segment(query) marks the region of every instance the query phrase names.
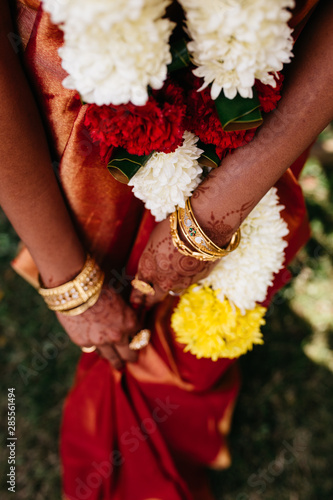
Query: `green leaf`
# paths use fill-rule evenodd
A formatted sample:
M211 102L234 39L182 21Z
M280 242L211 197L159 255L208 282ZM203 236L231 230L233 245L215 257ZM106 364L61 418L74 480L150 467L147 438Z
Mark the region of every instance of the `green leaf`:
M253 86L253 98L243 98L238 93L234 99L229 99L224 96L222 91L215 101L216 109L222 126L225 131L245 130L253 128L256 128L261 125L263 121L260 110L260 102L255 88Z
M206 144L202 142L199 140L197 143L197 147L203 150L203 152L200 157L198 161L202 167L203 166L204 166L212 168L217 168L220 164L221 161L216 153L216 147L212 144Z
M172 57L172 61L168 66L168 73L187 67L190 63L190 57L187 48L186 40L184 39L179 40L179 41L172 43L170 49Z
M142 156L135 155L129 154L126 150L122 149L118 149L114 157L110 161L107 166L109 171L114 178L120 182L128 184L129 180L134 176L139 169L145 165L151 156L151 154Z

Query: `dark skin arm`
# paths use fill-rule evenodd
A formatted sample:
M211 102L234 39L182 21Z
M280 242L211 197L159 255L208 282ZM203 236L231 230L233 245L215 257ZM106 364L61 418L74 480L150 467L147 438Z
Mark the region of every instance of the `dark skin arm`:
M295 57L290 65L278 108L268 116L251 143L238 149L223 160L221 166L210 173L206 180L197 188L192 197L192 207L198 221L209 237L219 246L226 245L235 231L253 208L288 168L309 145L333 118L333 61L332 56L333 36L333 2L325 0L320 3L297 43L295 50ZM181 256L172 251L172 246L168 220L160 223L153 232L139 263L139 277L153 283L156 289L155 297L146 297L146 304L151 305L165 297L166 291L184 289L190 283L196 282L211 266L189 258L186 263L187 273L182 270ZM132 301L142 302L144 297L139 293L133 290ZM165 261L165 255L169 255L169 268L165 270L161 269L161 262ZM192 273L188 270L192 267Z
M52 287L65 283L80 272L85 261L85 252L78 238L67 210L51 167L51 161L45 134L38 110L18 57L14 52L6 35L14 31L7 0L0 0L0 186L0 204L19 235L29 249L36 263L45 286ZM120 295L109 289L104 289L98 302L90 309L74 319L57 314L60 321L73 341L81 346L97 345L101 353L117 367L122 366L124 360L135 360L137 355L128 349L128 335L134 335L140 329L134 312L123 300Z
M194 195L192 205L197 218L209 236L221 246L227 243L231 236L252 209L305 149L310 145L333 118L333 61L332 57L333 35L333 2L322 1L295 46L294 59L289 68L283 89L282 97L277 110L268 115L264 124L259 130L253 142L244 147L240 148L223 160L221 167L215 171L199 186Z

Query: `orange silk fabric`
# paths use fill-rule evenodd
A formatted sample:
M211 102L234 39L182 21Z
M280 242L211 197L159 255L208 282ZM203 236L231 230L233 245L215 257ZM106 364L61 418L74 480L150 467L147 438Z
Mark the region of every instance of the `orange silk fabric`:
M176 342L170 324L170 316L177 299L169 297L147 316L147 325L152 331L152 342L141 352L137 363L128 365L121 373L116 371L95 353L83 355L79 364L74 386L66 401L61 436L64 497L71 500L207 500L212 498L200 469L204 463L222 467L227 453L225 437L239 385L238 370L233 360L223 359L215 362L205 359L198 360ZM128 274L135 274L139 259L155 223L151 215L133 195L130 188L114 180L100 160L98 148L93 145L83 124L85 110L74 92L64 89L61 83L65 75L57 51L62 42L62 33L50 23L48 15L41 11L38 1L26 0L17 4L17 20L22 39L26 68L48 130L51 151L58 168L62 188L82 239L87 247L102 263L110 280L118 280L126 293L130 290ZM286 207L283 213L290 229L286 263L305 242L309 234L304 203L296 177L305 159L305 154L281 179L277 185L281 201ZM33 275L33 265L25 252L25 261L19 257L15 262L16 270L25 269L25 274ZM285 269L277 277L267 299L290 278ZM297 24L309 12L315 2L311 1L297 9Z

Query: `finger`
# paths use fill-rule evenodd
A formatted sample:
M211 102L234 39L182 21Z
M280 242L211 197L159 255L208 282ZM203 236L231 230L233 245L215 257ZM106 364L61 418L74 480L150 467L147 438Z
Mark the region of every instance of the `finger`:
M166 296L167 292L163 290L157 285L152 281L152 279L140 272L140 268L136 276L140 280L151 285L154 291L154 294L144 294L139 290L133 287L130 297L130 302L133 308L137 309L143 307L150 308L155 304L161 301Z
M156 304L162 301L167 296L168 292L164 290L163 290L157 285L155 286L154 287L155 291L155 295L146 296L145 302L145 306L148 310Z
M139 291L137 289L133 288L130 295L130 303L132 307L136 310L140 308L145 306L146 299L146 295L145 295Z
M135 310L142 308L148 309L157 303L163 300L168 293L160 289L158 286L154 287L155 293L154 295L146 295L136 290L133 290L130 297L130 302L132 306Z
M119 343L118 342L114 344L114 347L117 352L119 356L123 361L136 362L138 357L138 352L134 351L129 348L129 339L127 335L125 335L123 341Z
M100 345L98 346L98 350L101 356L106 359L111 363L113 367L119 370L120 369L124 366L124 364L118 353L114 347L112 345L108 344L103 344L105 345Z

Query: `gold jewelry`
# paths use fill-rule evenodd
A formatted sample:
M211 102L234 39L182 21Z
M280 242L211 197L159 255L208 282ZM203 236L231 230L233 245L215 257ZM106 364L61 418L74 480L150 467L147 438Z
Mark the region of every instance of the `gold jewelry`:
M94 344L93 346L87 347L81 347L82 352L86 353L90 353L94 352L97 348Z
M146 295L155 295L155 291L153 287L151 285L144 281L137 278L137 276L135 276L131 283L133 287L142 293Z
M80 314L93 305L97 300L102 288L104 280L104 274L94 259L88 255L82 271L72 280L60 286L52 288L45 288L41 286L38 291L45 301L49 309L63 313L76 310L76 313L72 312L71 315ZM88 306L81 309L77 309L81 306ZM92 301L94 297L95 302Z
M148 345L151 335L151 331L147 329L143 329L135 335L131 341L128 347L132 350L140 350Z
M99 292L98 292L88 300L88 301L77 307L69 310L57 311L59 313L63 315L70 316L75 316L79 315L83 313L93 306L97 301L99 298L101 289Z
M180 228L187 241L191 244L191 246L197 249L200 253L207 254L217 259L220 257L220 253L215 250L208 242L204 237L202 233L201 228L196 225L190 215L189 211L183 208L178 208L177 212L178 222Z
M177 228L177 212L173 212L169 217L170 221L170 228L172 240L174 245L178 250L181 253L186 256L195 258L201 261L212 261L217 260L216 257L212 257L208 255L206 255L201 252L200 253L192 250L186 245L182 242L179 236Z
M216 259L223 257L236 249L239 244L241 235L239 228L232 236L231 240L226 248L220 248L206 235L200 226L194 214L191 206L190 199L186 200L185 208L178 208L177 212L179 224L185 237L190 244L200 252L201 252L205 255L209 255Z

